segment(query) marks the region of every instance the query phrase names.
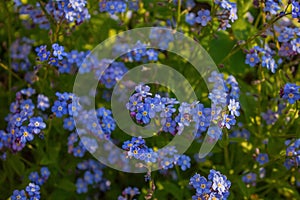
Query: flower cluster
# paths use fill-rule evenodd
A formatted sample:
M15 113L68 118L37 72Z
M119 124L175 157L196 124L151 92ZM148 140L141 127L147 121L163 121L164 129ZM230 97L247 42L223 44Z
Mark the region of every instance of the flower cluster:
M146 163L154 163L158 162L159 164L158 168L165 169L170 169L174 167L174 165L179 165L184 172L187 168L190 168L190 161L191 161L190 157L189 157L185 155L178 155L176 150L175 147L166 147L162 149L160 149L156 151L151 148L147 147L145 143L145 140L140 137L133 137L132 139L124 142L122 146L123 149L127 151L127 156L130 158L134 158L145 162Z
M212 19L212 17L216 16L219 22L219 30L226 30L226 29L231 27L231 23L232 23L238 19L237 12L237 4L226 0L215 0L216 9L216 13L212 13L213 16L211 16L211 11L210 10L201 8L201 9L197 11L197 15L193 12L196 5L194 1L187 1L186 6L187 8L190 12L186 14L185 19L188 24L193 26L197 24L201 25L202 26L207 26L207 25Z
M278 14L276 13L281 9L280 5L281 3L279 0L279 2L272 0L266 0L265 3L264 11L272 15Z
M288 63L292 61L300 54L300 40L299 27L295 26L294 22L288 19L283 20L279 20L277 24L274 25L274 28L269 28L262 34L263 38L273 38L273 40L277 40L275 45L274 41L265 43L264 47L257 45L248 51L246 50L247 53L245 63L253 67L259 64L263 67L266 67L274 74L279 65L281 65L286 59ZM281 7L281 3L273 0L267 0L264 10L270 14L277 14ZM294 12L293 17L298 15ZM298 3L293 2L292 5L296 4ZM289 14L284 12L283 12L283 14Z
M69 135L68 140L68 152L73 154L76 157L83 157L86 151L93 153L98 149L98 144L96 139L110 139L110 136L113 130L114 131L116 126L115 121L112 117L110 110L104 108L100 108L96 110L97 122L90 118L94 112L84 111L82 113L81 119L81 123L89 125L87 127L88 133L84 132L87 131L79 128L74 132ZM72 128L74 128L74 119L70 117L71 118L65 118L66 121L71 124ZM80 135L80 140L78 139ZM68 126L67 128L69 128L69 124Z
M23 20L23 24L29 29L35 26L37 26L41 29L46 29L46 30L50 28L50 24L48 20L46 15L44 14L42 9L41 8L39 3L36 4L36 6L34 6L30 4L25 4L21 3L16 7L18 10L20 15L27 15L30 17L28 18Z
M150 87L146 85L140 85L136 86L134 94L130 97L129 102L125 105L130 112L131 117L139 124L145 125L150 123L151 119L160 117L161 131L171 133L172 135L181 134L185 126L190 126L191 122L195 122L195 128L198 133L206 132L211 120L216 120L219 122L219 126L229 129L236 123L235 117L240 115L239 111L240 107L238 100L239 98L239 89L238 84L233 76L229 76L225 83L223 75L214 71L208 81L214 84L213 90L208 94L213 103L213 108L204 108L203 104L196 102L189 104L185 102L179 103L175 98L161 97L158 93L153 97L150 92ZM208 133L210 136L217 139L221 135L221 131L211 129ZM222 119L219 119L218 115L222 112L221 106L224 107L228 105L229 113L223 115ZM176 108L177 104L179 106L178 111Z
M140 194L140 192L138 188L134 187L129 187L125 188L122 192L122 195L118 196L118 200L126 200L133 199L133 197L134 197L139 194Z
M244 62L252 67L253 67L260 63L262 67L266 67L268 69L273 73L275 73L276 69L278 68L278 64L276 63L281 63L281 60L275 61L274 56L276 53L274 50L270 49L268 45L266 45L265 48L262 48L258 46L256 46L252 49L250 50L246 56L246 61Z
M199 174L196 173L193 177L190 178L190 183L189 183L195 190L196 188L196 193L197 194L192 197L193 200L202 199L219 199L226 200L228 197L230 193L229 192L229 188L231 187L231 183L227 178L226 176L222 174L218 171L212 169L209 174L207 179Z
M43 116L38 116L34 115L36 111L35 110L36 106L35 105L30 97L35 94L35 90L31 88L23 89L16 93L16 97L15 102L11 103L10 110L10 114L7 115L6 120L8 122L6 130L8 134L6 134L3 130L0 141L4 144L3 146L7 147L15 151L21 151L25 147L26 143L32 141L35 135L37 135L43 138L43 134L42 130L46 128L46 125L42 117ZM36 108L40 108L39 100Z
M10 196L11 200L18 200L35 199L39 200L41 198L40 193L40 186L36 184L30 182L28 186L26 186L25 190L14 190L12 195L11 198Z
M291 104L293 104L297 101L300 100L300 91L299 93L300 86L297 85L292 83L287 83L284 87L282 91L280 93L281 97L286 100L289 100L287 101Z
M46 30L50 28L50 24L49 20L48 15L52 18L59 22L64 22L70 23L75 22L77 25L82 23L84 21L90 19L90 15L86 7L86 0L67 0L55 1L51 0L46 3L41 3L39 2L34 6L30 4L17 3L17 10L18 8L21 15L29 15L31 21L24 20L25 25L29 23L28 28L32 28L29 26L31 22L34 25L38 25L42 29L46 29ZM44 10L48 12L46 14Z
M104 72L101 77L100 82L102 84L108 89L110 89L114 87L117 82L117 81L121 80L121 79L123 76L128 70L127 68L123 62L112 62Z
M285 143L287 147L286 150L286 159L284 165L288 170L295 166L297 169L300 164L300 139L297 139L293 141L291 140L287 140Z
M209 99L211 99L212 103L212 114L211 119L214 120L221 120L216 118L221 111L222 111L220 107L221 105L223 107L227 105L229 112L230 113L223 115L221 121L219 121L222 127L227 127L225 128L230 129L233 124L234 126L236 122L235 117L238 117L240 114L239 109L240 111L239 96L240 90L238 84L238 83L234 77L235 76L229 76L225 81L223 74L215 72L212 72L211 76L208 80L209 82L214 83L214 85L213 89L209 94Z
M12 61L12 66L13 70L18 71L24 71L28 70L31 65L30 61L28 56L31 51L33 42L33 40L31 40L25 37L22 37L22 38L15 40L10 47L10 54Z
M37 200L41 198L40 193L40 188L48 179L50 175L50 172L48 168L46 167L42 167L40 170L40 174L39 176L38 172L34 172L30 173L29 177L28 177L31 182L29 184L25 189L26 190L14 190L12 195L11 198L10 196L11 200L20 200L32 199Z
M195 23L200 24L202 26L207 26L208 22L211 21L210 11L208 10L207 10L202 9L197 12L197 15L194 15L196 14L192 12L187 14L186 13L186 17L185 19L187 23L191 25L195 25Z
M78 112L81 108L79 104L78 98L73 94L72 93L64 92L65 93L56 92L55 96L56 95L58 99L56 100L51 108L51 110L55 115L56 117L60 118L66 115L73 116L77 116L78 114Z
M249 130L248 130L245 128L244 128L242 123L238 123L238 129L233 131L229 136L231 138L242 138L246 140L249 140L250 136L250 134Z
M100 12L107 12L112 15L119 13L123 13L126 12L126 9L131 10L137 11L139 8L139 0L121 0L100 0L99 4L99 8Z
M40 170L40 176L37 171L30 173L29 178L30 181L35 184L41 186L47 181L50 175L50 172L48 168L46 167L42 167Z
M65 51L64 47L56 43L55 42L52 46L52 51L47 50L47 46L46 45L42 45L38 47L35 48L38 58L38 60L42 62L46 62L47 61L49 65L57 67L60 73L71 73L75 71L80 66L83 59L89 52L82 52L84 51L78 52L77 50L73 50L70 52L65 52Z
M105 167L98 162L90 159L79 163L77 165L77 169L81 171L84 171L83 176L82 178L77 178L76 183L76 192L79 194L88 192L88 187L90 184L93 188L97 188L101 191L106 191L108 188L109 190L110 182L103 177L103 168Z
M115 55L119 55L120 53L126 51L130 51L124 55L121 56L122 59L126 62L141 62L146 63L150 61L157 61L158 59L158 57L159 51L154 49L148 48L147 47L148 45L139 41L134 45L132 46L128 45L130 44L122 43L116 44L113 48L113 52Z

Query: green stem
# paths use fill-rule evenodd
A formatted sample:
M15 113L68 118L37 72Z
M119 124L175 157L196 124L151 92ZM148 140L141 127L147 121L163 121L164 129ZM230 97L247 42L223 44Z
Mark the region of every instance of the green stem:
M8 41L8 45L9 49L11 47L12 39L12 31L11 26L12 28L11 17L10 11L9 9L6 2L2 3L4 4L4 9L6 10L7 14L7 27ZM12 73L11 56L9 52L8 55L8 62L9 68L7 68L9 73L8 82L9 93L10 91L11 93L12 83ZM9 95L9 102L11 102L11 95ZM1 7L3 7L2 5Z
M225 165L227 169L231 169L231 165L229 157L228 145L229 143L228 133L226 129L224 132L224 138L225 142L224 147L224 153Z
M177 12L177 16L176 29L176 31L178 27L180 22L181 16L181 0L179 0L178 3Z
M12 71L12 69L5 65L6 64L0 63L0 67L1 67L6 70L10 73L16 78L21 81L22 81L22 77L21 79L17 74Z

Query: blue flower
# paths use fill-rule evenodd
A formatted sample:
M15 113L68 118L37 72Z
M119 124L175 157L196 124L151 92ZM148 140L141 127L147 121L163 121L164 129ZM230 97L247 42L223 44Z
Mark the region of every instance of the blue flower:
M131 97L130 95L129 101L126 105L127 109L131 111L136 111L138 107L142 106L142 104L141 97L137 95L132 95Z
M240 115L239 108L240 110L239 102L236 102L235 99L230 99L230 104L228 106L229 112L230 110L231 115L239 116Z
M44 111L48 108L50 107L49 98L46 96L42 94L40 94L38 95L37 104L37 108L42 109L40 110Z
M223 119L222 123L221 124L222 126L228 128L226 129L230 129L231 125L233 125L237 122L236 121L233 115L228 115L226 114Z
M75 127L74 121L73 117L68 117L70 118L65 118L63 122L63 128L67 130L72 131Z
M94 180L93 182L93 175L90 171L86 171L84 174L84 181L88 184L93 184Z
M161 100L161 96L156 94L154 98L150 97L146 97L145 99L145 103L150 105L150 107L149 114L150 118L154 118L156 113L161 111L162 108L160 100Z
M34 117L30 119L30 124L29 122L28 127L30 127L33 133L37 134L40 133L41 130L46 128L46 124L44 123L42 118L40 117Z
M49 167L43 167L40 169L41 175L44 179L48 179L49 175L50 177L50 172L48 168Z
M267 69L271 70L272 73L276 73L275 72L278 66L275 61L271 55L266 54L266 56L265 54L262 58L262 65L263 67L267 67Z
M23 89L19 92L21 92L21 94L28 96L26 97L31 97L32 95L36 93L35 89L31 88L26 88L28 89Z
M292 2L292 17L294 18L298 18L299 20L300 16L300 3L295 0L295 1Z
M85 193L88 191L88 187L87 183L83 180L84 179L78 178L76 182L76 191L78 194Z
M268 154L264 153L261 153L257 155L256 160L260 165L263 165L269 162Z
M174 162L173 158L165 157L164 156L161 162L160 162L162 169L170 169L174 167L173 161Z
M25 143L24 144L28 141L32 141L34 137L34 136L31 131L32 130L30 130L26 127L22 126L17 134L17 135L20 139L21 143Z
M32 112L35 106L33 105L35 104L33 104L31 99L26 99L28 100L25 100L21 103L20 108L23 110L30 112Z
M157 155L158 156L156 152L153 151L153 149L149 148L147 152L145 154L145 162L147 163L151 162L149 163L155 163L157 159Z
M76 157L83 157L86 151L86 150L83 145L84 144L80 143L81 145L76 146L78 147L73 148L73 155Z
M94 172L93 179L95 183L99 183L102 179L103 173L101 170L97 169L95 169Z
M266 0L264 11L267 12L269 12L274 15L278 13L276 12L280 10L280 7L277 2L276 2L272 0Z
M191 165L190 161L191 161L190 157L185 155L181 155L178 160L176 164L181 167L181 168L184 172L188 167L189 169Z
M300 38L295 38L297 39L293 39L291 42L292 47L293 51L298 52L296 53L300 54Z
M31 182L36 183L38 182L39 176L38 172L33 172L31 173L30 173L29 177L28 177Z
M257 177L257 175L255 173L251 172L250 172L246 174L242 177L242 181L247 184L255 184Z
M144 104L143 106L138 108L138 113L136 115L136 119L139 121L143 122L144 124L148 124L150 122L150 118L149 113L150 105L148 104Z
M207 132L207 133L210 137L217 140L222 134L222 133L219 127L215 126L210 126Z
M66 114L67 114L67 103L64 101L60 102L62 101L55 101L54 104L51 109L52 112L55 113L56 117L62 118L61 117Z
M205 177L201 176L198 184L200 185L196 188L195 188L197 193L201 195L202 194L209 194L210 192L210 188L211 190L212 183L211 181L207 181L207 179Z
M27 120L27 118L18 113L13 116L13 117L15 125L15 126L19 127L22 126L23 122Z
M162 104L162 110L160 114L160 117L167 118L167 117L171 117L173 113L175 113L176 110L172 104L166 106L165 104ZM163 97L162 100L164 99Z
M246 55L246 59L245 63L251 66L252 67L253 67L260 62L260 60L257 54L258 53L253 52L255 53L251 53Z
M64 47L62 46L60 46L56 43L52 45L53 53L53 55L59 59L60 60L64 59L62 58L68 55L66 54L68 53L64 52Z
M165 132L168 132L172 134L173 135L175 134L176 128L176 122L171 118L170 117L162 119L162 122L161 122L163 126L162 130Z
M195 22L198 22L196 23L203 25L201 26L206 26L209 21L211 21L210 11L208 10L200 10L200 12L199 10L197 14L199 15L195 18Z
M11 198L10 196L11 200L27 200L26 194L24 190L19 190L21 191L17 190L14 190L12 195Z
M190 12L192 13L187 13L185 16L185 20L188 24L193 26L195 23L195 15L196 17L195 13Z
M278 36L278 41L281 42L288 42L294 37L295 31L293 28L285 27L284 28L282 32L280 32L279 38Z
M153 49L150 49L146 51L146 55L148 56L149 61L157 61L158 59L158 52L157 51Z
M229 189L231 186L231 182L229 181L225 175L223 175L219 172L214 170L210 170L210 173L208 177L208 180L212 181L212 186L211 188L219 195L224 198L227 198L229 194Z
M25 188L27 189L25 189L29 196L32 197L39 197L40 193L40 186L37 185L33 183L29 183L29 185Z
M40 61L44 61L48 60L50 55L50 51L47 51L47 47L46 45L42 45L42 46L36 48L35 50L40 60Z
M295 85L297 84L287 83L284 87L283 91L283 95L282 98L288 100L290 104L294 104L296 101L300 99L300 91L299 93L300 86Z
M200 182L201 178L200 174L196 173L195 175L190 178L190 180L189 184L193 186L195 188L201 187L200 186Z

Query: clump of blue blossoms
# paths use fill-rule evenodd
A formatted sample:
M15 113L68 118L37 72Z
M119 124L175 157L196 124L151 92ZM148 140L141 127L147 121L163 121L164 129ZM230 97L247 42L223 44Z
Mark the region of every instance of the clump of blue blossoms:
M198 135L206 131L210 124L211 120L216 121L217 125L222 128L225 127L229 130L236 122L236 117L240 116L239 89L236 79L232 76L230 76L225 80L223 75L213 71L208 81L214 85L213 89L209 94L209 98L212 102L212 108L206 108L200 102L196 102L189 104L185 102L180 103L174 98L162 97L158 94L153 95L149 92L151 87L141 84L136 86L134 94L130 98L126 106L129 111L132 118L140 125L146 125L150 123L152 119L159 119L161 127L160 132L164 132L172 134L172 135L181 134L185 126L189 126L193 123L195 127L195 134ZM216 128L212 128L207 132L213 139L217 139L223 134ZM221 118L219 115L222 111L221 107L227 107L229 113L224 113Z
M35 172L30 173L29 178L30 181L35 184L41 186L47 181L50 175L50 172L48 168L46 167L42 167L40 170L40 176L39 173L35 171Z
M145 140L141 137L134 137L130 140L128 140L123 143L122 147L126 152L127 150L127 156L130 158L134 158L145 162L146 166L149 164L158 162L158 168L163 169L170 169L174 167L174 165L178 165L184 171L191 166L190 161L191 161L190 157L189 157L185 155L181 155L177 154L177 150L173 147L167 147L156 151L151 148L147 147Z
M118 196L118 200L127 200L134 199L134 197L140 194L140 192L138 188L134 187L129 187L125 188L122 192L122 195Z
M259 64L261 64L262 67L266 67L268 69L273 73L275 73L279 63L282 61L280 60L276 61L273 56L277 53L273 50L267 45L263 48L256 46L252 49L250 50L246 56L246 61L244 62L252 67L253 67Z
M14 152L20 151L24 148L26 144L34 139L34 135L43 138L43 130L47 127L43 117L36 114L39 113L36 108L40 108L40 106L36 106L31 96L37 92L31 88L27 88L20 91L16 93L15 101L11 103L10 108L10 112L5 119L7 121L7 125L6 132L4 131L2 132L0 140L2 142L3 146L10 149Z
M286 159L284 165L288 170L295 167L297 169L300 164L300 153L299 155L300 149L300 139L295 139L297 140L287 140L285 143L287 147L286 150Z
M33 183L29 183L29 185L25 188L25 192L24 190L14 190L13 195L12 193L11 199L14 200L25 199L23 200L30 199L37 199L37 200L41 198L40 195L40 186Z
M39 178L37 172L35 173L37 174L33 173L29 176L30 181L32 178L33 182L28 183L28 186L26 186L25 190L14 190L13 193L10 198L12 200L26 200L28 199L33 200L37 200L41 199L40 190L40 186L44 184L44 183L48 178L50 174L48 168L44 167L45 168L41 168L41 179Z
M112 15L126 12L128 10L138 11L139 7L140 0L100 0L99 3L99 8L100 12L107 12Z
M215 0L214 2L215 7L210 10L206 8L207 7L203 8L202 7L202 5L198 5L201 7L200 10L199 10L195 12L195 10L197 3L196 3L192 0L191 1L187 1L186 6L186 7L189 12L186 14L185 19L188 24L192 26L199 25L202 27L207 26L209 22L213 20L213 17L217 19L219 23L219 30L226 30L226 29L231 27L231 23L232 23L238 19L237 12L237 4L226 0ZM210 12L215 11L212 13Z
M56 43L54 43L53 45L52 43L52 47L51 51L48 50L46 45L42 45L38 47L35 48L35 52L37 53L38 61L42 63L46 62L51 66L57 67L59 72L61 73L74 74L80 66L84 58L89 52L90 51L84 52L82 51L80 52L76 50L72 50L71 52L66 52L64 46L62 46ZM39 69L39 64L38 67Z
M29 69L31 65L31 63L28 56L31 51L33 42L33 40L31 40L25 37L21 37L23 38L17 39L15 40L10 47L10 54L12 61L12 66L13 70L18 71L25 71Z
M228 181L226 176L222 174L218 171L212 169L211 171L210 169L210 173L207 178L196 173L193 177L190 178L190 180L189 184L195 189L196 189L196 193L192 198L193 200L202 199L219 199L226 200L230 194L229 190L231 186L231 182L229 180Z
M57 1L51 0L46 3L42 2L38 2L35 6L30 4L24 3L17 3L15 8L19 11L20 14L24 14L29 15L30 19L24 20L24 24L29 28L31 28L30 24L34 25L38 25L42 29L46 29L46 30L50 28L50 23L47 17L48 14L55 20L60 23L65 23L67 24L74 23L78 25L85 21L90 19L90 15L87 8L86 9L87 4L87 0L65 0ZM46 10L47 14L44 13L44 10Z
M110 183L110 181L109 181L103 177L103 168L105 167L98 162L94 160L90 159L91 160L86 160L77 164L77 168L82 175L84 176L77 178L76 183L76 192L79 194L83 193L87 193L89 189L88 187L89 185L93 188L96 188L103 192L104 192L109 189Z

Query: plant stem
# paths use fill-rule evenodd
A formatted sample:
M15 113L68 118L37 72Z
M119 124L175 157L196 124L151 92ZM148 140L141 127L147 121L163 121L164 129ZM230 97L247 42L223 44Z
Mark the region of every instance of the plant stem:
M6 2L2 3L4 4L4 9L6 10L7 14L7 27L8 43L8 48L12 47L11 46L12 40L12 33L11 26L12 28L11 17L10 11L9 9ZM11 56L9 52L8 55L8 64L9 66L7 68L9 73L8 80L8 84L9 92L11 92L12 84L12 73ZM9 95L9 102L11 102L11 95Z

